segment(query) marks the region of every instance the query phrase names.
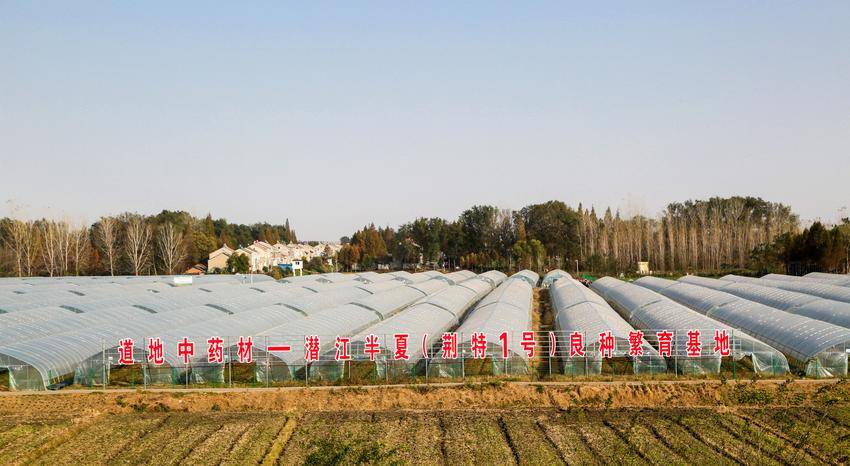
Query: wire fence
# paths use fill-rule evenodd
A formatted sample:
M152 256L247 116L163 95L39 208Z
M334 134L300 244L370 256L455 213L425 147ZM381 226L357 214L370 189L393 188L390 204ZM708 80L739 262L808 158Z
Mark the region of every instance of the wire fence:
M847 376L848 347L831 348L812 360L790 366L785 356L760 342L724 329L659 329L617 334L610 331L591 333L580 331L506 331L492 334L447 332L435 334L406 334L346 336L332 335L186 336L171 340L156 336L128 336L117 341L102 341L102 351L75 365L72 374L1 362L9 374L10 384L14 389L53 388L69 385L89 387L266 387L303 385L402 383L478 380L505 378L534 381L586 378L637 378L714 377L725 378L786 377L790 374L819 376L823 374ZM810 371L811 364L828 366L829 371Z

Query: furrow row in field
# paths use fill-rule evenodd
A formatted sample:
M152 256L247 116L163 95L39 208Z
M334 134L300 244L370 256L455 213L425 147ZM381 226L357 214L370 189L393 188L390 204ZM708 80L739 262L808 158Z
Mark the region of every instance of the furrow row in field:
M849 432L842 428L829 424L823 420L823 415L807 409L778 409L776 410L751 410L745 411L749 416L772 427L774 431L779 431L796 440L798 445L806 445L809 450L819 452L819 456L824 456L838 463L846 463L850 457L850 439L844 436Z
M597 459L605 464L619 464L637 462L640 460L639 455L610 428L600 421L593 421L574 425L580 431L583 440L587 443L589 448L593 451Z
M273 414L259 419L242 435L231 445L220 463L228 466L244 464L259 464L264 458L278 434L283 428L288 419L286 416Z
M649 464L669 466L698 462L713 464L845 464L850 458L850 429L840 423L850 410L840 405L827 413L806 408L748 408L731 411L706 409L628 409L612 410L580 409L524 411L418 411L314 412L295 417L273 412L156 412L108 414L58 421L47 414L41 423L34 414L22 423L20 418L6 417L0 419L0 464L67 464L289 464L341 462L347 463L458 464Z
M155 428L163 421L163 415L153 416L120 415L105 417L93 423L70 441L68 447L56 449L38 458L36 464L58 464L64 462L70 464L106 464L112 457L116 455L147 432Z
M660 465L683 464L688 463L683 458L670 449L654 435L650 429L644 425L635 417L619 418L604 421L606 425L612 429L619 437L623 441L629 444L639 455L643 459L652 464Z
M737 463L691 433L676 422L665 417L652 417L644 422L655 438L677 454L686 459L686 463L690 463L693 458L698 458L702 461L711 464L733 464Z
M521 464L563 464L564 462L559 453L537 424L537 420L532 416L515 416L501 415L500 423L514 453L516 461Z
M723 441L719 441L715 436L709 434L699 427L695 428L688 423L683 421L682 417L678 417L675 420L676 424L688 432L689 435L697 439L712 450L721 454L727 459L736 464L744 465L746 463L742 461L736 453L726 448L728 446Z
M446 430L447 438L446 445L447 455L453 463L472 464L515 464L514 455L506 441L497 420L489 415L479 415L461 414L463 415L446 417Z
M584 464L593 464L597 463L592 451L589 447L582 439L581 435L576 429L571 426L569 427L564 423L556 419L544 419L540 421L540 428L546 433L546 437L553 443L559 452L563 460L569 465Z
M732 415L708 412L695 412L682 417L680 422L707 438L716 445L722 447L724 451L737 460L747 464L758 462L762 464L782 464L786 462L775 450L781 447L782 443L776 444L778 439L762 431L756 431L751 428L747 428L745 424L731 428L727 419Z
M4 432L0 437L0 456L13 459L25 456L61 434L71 428L71 422L62 422L60 423L33 423L21 424L11 429Z

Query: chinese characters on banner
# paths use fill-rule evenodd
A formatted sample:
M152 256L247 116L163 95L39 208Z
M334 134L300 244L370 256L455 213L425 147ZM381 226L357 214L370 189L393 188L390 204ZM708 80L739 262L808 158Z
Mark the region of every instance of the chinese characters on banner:
M702 352L702 345L700 339L700 330L689 330L687 333L686 352L688 357L697 357L701 356Z
M579 332L571 332L569 340L569 357L585 357L584 344L584 337L583 333Z
M335 361L346 361L351 359L351 355L349 353L349 348L350 338L348 338L337 336L335 343L335 349L336 349L334 357Z
M672 354L672 339L673 333L667 330L662 331L656 333L658 344L658 349L660 356L665 357L670 357Z
M640 331L629 331L629 356L635 357L644 356L643 341L644 334Z
M441 339L442 343L442 359L458 359L458 346L457 333L452 332L448 332L443 334Z
M486 336L484 333L476 332L472 334L470 348L470 350L474 359L484 359L486 356L486 351L487 345Z
M149 338L147 347L148 351L148 355L147 358L148 362L156 366L164 365L164 350L162 341L158 338Z
M194 346L194 342L187 339L187 337L183 337L182 341L178 343L178 357L182 358L184 364L188 364L192 357L194 357L195 351Z
M130 365L134 364L133 353L133 349L135 343L133 339L127 338L119 341L118 349L119 353L119 364L124 365Z
M731 356L730 340L726 329L723 330L715 330L715 334L714 339L715 343L714 352L722 356Z
M365 339L364 352L369 357L370 361L375 361L376 355L380 354L380 346L378 342L378 336L369 334Z
M319 360L320 344L320 338L316 335L309 335L305 337L305 341L304 345L305 351L305 360L309 362Z
M239 340L237 343L237 357L240 363L249 363L253 362L253 356L252 352L253 344L252 337L244 337L240 336Z
M615 340L613 336L611 331L599 333L599 351L602 358L609 358L613 357L614 352L615 348Z
M491 341L484 332L476 332L466 336L452 331L441 334L435 347L439 351L432 357L428 334L421 335L422 355L427 359L434 357L451 360L462 358L483 359L500 355L504 360L510 356L512 340L519 348L512 351L530 359L535 357L538 344L538 333L531 331L523 331L516 334L503 331ZM684 356L697 359L709 352L708 346L704 348L701 329L673 330L666 329L654 332L655 345L648 342L643 331L634 330L623 336L615 335L611 330L598 333L596 341L599 357L610 358L623 354L633 358L645 356L648 348L655 346L661 357ZM333 361L347 361L364 356L370 361L377 361L383 354L386 360L407 361L411 360L410 334L400 333L383 336L368 334L362 340L362 349L352 353L352 337L337 335L333 342ZM252 336L242 336L229 340L220 336L212 336L206 339L206 362L210 364L227 364L229 353L233 362L249 364L254 361L254 341ZM543 343L548 338L550 358L558 354L559 341L564 341L563 355L573 358L587 357L592 340L588 343L585 333L577 331L565 333L559 338L556 332L549 331L539 337ZM150 337L138 346L147 354L141 360L155 366L164 365L166 360L166 343L159 337ZM726 329L713 329L713 356L727 357L732 354L731 330ZM308 334L304 339L304 358L308 363L321 360L323 352L331 351L322 347L322 337ZM133 365L139 362L135 359L136 339L124 338L117 341L118 365ZM188 365L196 358L195 341L186 336L175 342L177 362ZM269 345L266 349L269 353L288 352L293 349L290 345ZM489 349L497 344L500 350Z
M207 348L207 363L224 363L223 348L223 341L219 336L214 336L207 340L208 347Z
M405 333L401 334L394 334L395 348L393 359L396 360L404 360L406 361L410 359L408 352L408 341L409 335Z

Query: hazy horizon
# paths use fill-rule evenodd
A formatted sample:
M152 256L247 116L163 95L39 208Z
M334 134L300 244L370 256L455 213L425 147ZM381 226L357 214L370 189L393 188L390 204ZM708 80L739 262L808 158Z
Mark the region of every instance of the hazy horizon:
M134 4L0 2L0 216L10 214L11 199L30 216L61 216L92 222L101 215L127 211L153 214L167 208L244 223L290 221L300 240L335 240L368 223L395 226L421 216L452 218L476 203L515 209L552 199L655 216L670 202L746 194L789 205L806 222L817 219L834 223L850 198L850 2L816 4L773 3L761 6L736 2L569 5L561 3L486 3L401 5L385 1L363 4L313 3L309 5L152 3Z

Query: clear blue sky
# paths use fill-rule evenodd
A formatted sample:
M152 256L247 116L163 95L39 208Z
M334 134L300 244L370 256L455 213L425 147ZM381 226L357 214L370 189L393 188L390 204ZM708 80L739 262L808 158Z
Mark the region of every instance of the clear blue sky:
M806 219L835 220L840 207L850 205L850 2L629 2L590 6L557 2L306 2L302 4L229 2L216 5L187 2L0 2L0 215L8 213L10 198L32 215L61 215L92 222L101 214L132 210L151 214L168 207L242 222L291 220L301 239L334 239L367 222L395 225L418 216L453 216L476 202L517 209L528 203L553 199L656 213L669 201L745 193L789 204Z

